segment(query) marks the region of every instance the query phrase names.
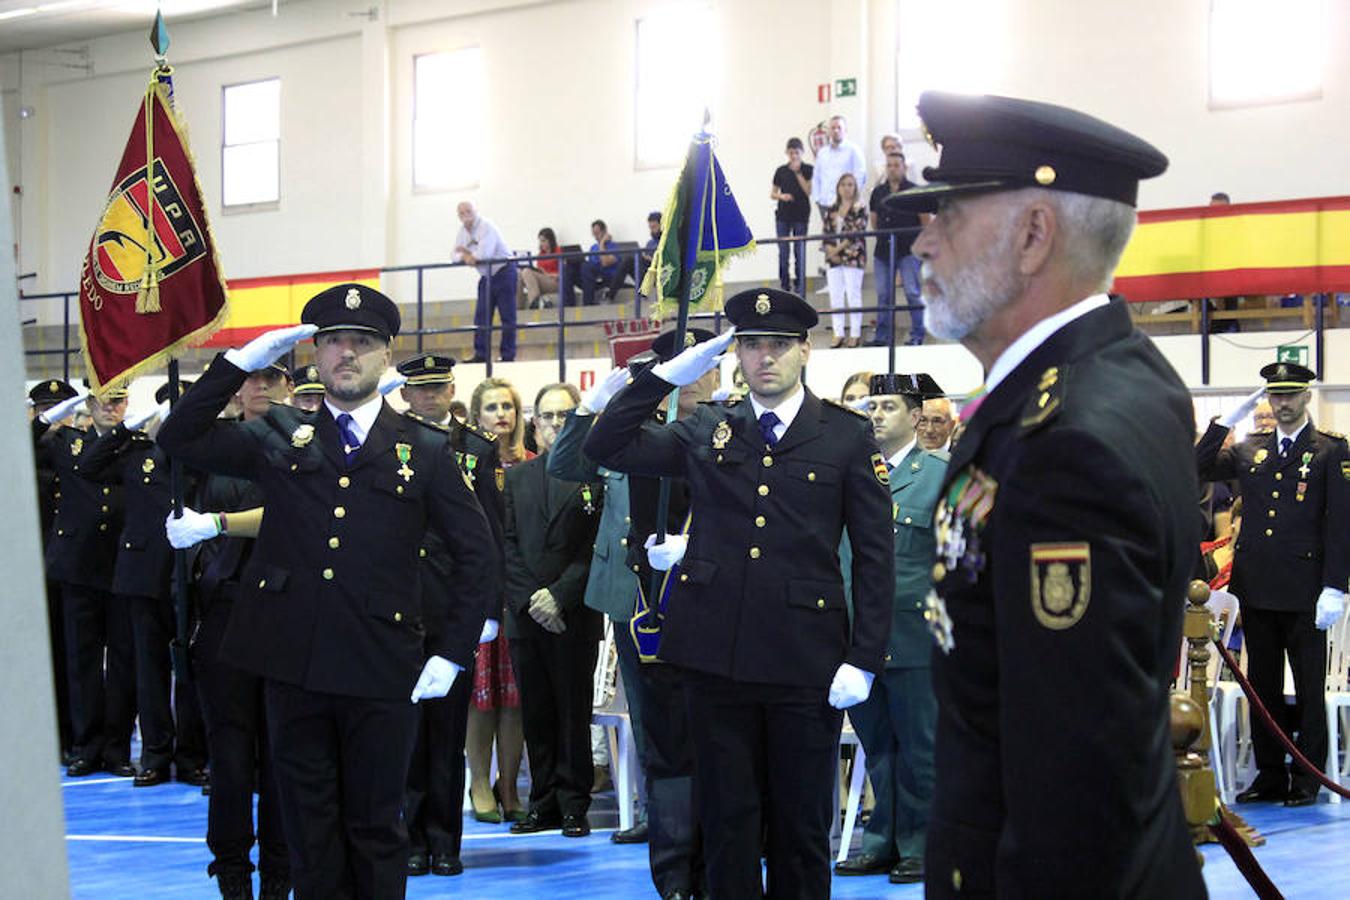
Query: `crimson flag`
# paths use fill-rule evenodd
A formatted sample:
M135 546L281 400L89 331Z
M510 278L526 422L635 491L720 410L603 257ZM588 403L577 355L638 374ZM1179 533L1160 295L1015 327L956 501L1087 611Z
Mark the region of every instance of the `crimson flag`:
M203 342L222 325L227 313L227 295L185 134L172 106L172 87L167 69L159 69L145 94L106 202L81 267L79 299L81 338L90 385L97 394L158 366L183 347Z

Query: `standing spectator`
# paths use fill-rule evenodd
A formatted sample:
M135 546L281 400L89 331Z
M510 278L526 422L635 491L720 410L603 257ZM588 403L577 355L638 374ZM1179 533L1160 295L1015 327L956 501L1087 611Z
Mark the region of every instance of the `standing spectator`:
M926 451L950 451L951 441L956 422L950 400L944 397L924 400L917 428L919 442Z
M844 173L838 180L836 201L824 214L824 233L845 236L824 242L830 303L833 310L832 325L835 337L832 347L856 347L860 345L862 324L861 295L866 255L864 238L846 236L862 232L867 228L867 207L860 202L857 182L852 174ZM855 311L844 312L849 307Z
M910 211L886 206L885 197L915 186L907 179L905 156L898 151L887 155L885 177L872 191L869 202L871 230L911 229L906 233L880 236L875 239L874 268L878 304L877 327L872 344L878 346L890 345L892 337L896 274L900 276L912 321L907 345L921 345L924 340L923 309L920 294L920 261L910 252L921 223L921 216Z
M857 144L847 140L847 119L841 115L834 115L829 121L829 142L816 153L812 179L811 197L816 204L823 220L827 209L835 202L837 183L842 175L851 174L855 180L855 189L860 190L866 183L866 168L863 153Z
M524 746L520 696L506 635L503 631L492 642L480 643L476 649L472 701L469 712L466 741L470 780L470 798L475 819L485 822L519 821L525 814L516 789ZM470 403L469 420L496 437L500 465L505 470L534 457L524 446L524 422L520 397L515 387L504 378L486 378L475 387ZM494 740L496 744L498 781L490 782Z
M803 144L799 138L793 137L787 141L786 152L788 162L776 169L773 176L770 198L778 202L775 211L776 234L778 238L805 236L809 227L811 186L814 168L811 164L802 162ZM791 241L778 243L780 289L805 295L804 241ZM794 264L793 276L789 279L789 254Z
M555 384L543 387L535 399L535 429L540 455L509 471L506 478L505 518L507 631L519 680L531 769L530 810L525 818L511 827L512 833L532 833L560 827L565 837L581 837L591 833L586 817L590 802L592 770L589 733L593 676L602 629L602 614L582 604L601 503L599 485L564 482L547 474L546 455L568 415L579 403L580 395L573 385Z
M1277 422L1270 403L1264 400L1257 404L1252 413L1252 426L1254 432L1270 432L1275 429Z
M532 265L521 268L519 272L519 288L517 303L521 308L549 308L552 304L541 298L546 293L559 294L559 259L535 259ZM538 233L538 253L543 254L555 254L559 252L559 247L554 230L545 226Z
M841 391L840 402L846 406L857 409L853 404L869 396L870 385L874 372L864 370L853 374L845 381Z
M517 276L514 264L508 261L479 264L479 260L504 260L512 255L497 228L479 215L473 203L466 201L458 205L456 214L463 225L456 239L455 253L463 263L475 266L479 274L475 312L474 355L468 363L485 363L490 355L490 330L494 311L500 316L502 332L500 343L501 361L514 361L516 353L516 304Z
M582 294L582 303L586 306L593 305L597 302L595 292L597 287L604 286L608 293L606 299L612 300L612 284L619 271L619 257L611 252L605 252L612 249L614 241L608 230L607 225L603 220L597 219L591 223L591 230L595 241L590 248L590 255L583 260L580 267L580 283Z
M646 219L649 230L649 238L640 255L639 266L635 288L639 292L641 292L643 282L654 258L654 253L660 242L663 233L662 216L661 211L651 211Z

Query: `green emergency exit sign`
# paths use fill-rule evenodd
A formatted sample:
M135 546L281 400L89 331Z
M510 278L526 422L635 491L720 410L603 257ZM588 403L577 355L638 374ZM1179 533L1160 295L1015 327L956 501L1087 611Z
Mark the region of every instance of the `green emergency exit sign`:
M837 79L835 85L835 97L849 97L856 96L857 92L857 78L844 78L842 79Z
M1282 362L1288 362L1307 367L1309 355L1309 350L1307 346L1301 345L1280 345L1277 350L1277 361Z

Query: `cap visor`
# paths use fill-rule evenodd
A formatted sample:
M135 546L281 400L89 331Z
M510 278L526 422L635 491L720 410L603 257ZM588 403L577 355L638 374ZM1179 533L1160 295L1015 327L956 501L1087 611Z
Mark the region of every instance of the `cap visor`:
M986 193L1008 189L1013 186L1004 180L963 183L934 183L916 187L887 196L883 201L884 205L892 209L931 213L936 212L940 201L950 197L980 193Z
M735 336L738 338L756 336L791 337L802 339L806 337L808 332L804 329L796 331L773 329L737 328Z
M315 336L322 334L340 331L356 331L375 334L390 341L391 337L385 334L385 332L367 325L359 324L336 324L320 328L315 332Z

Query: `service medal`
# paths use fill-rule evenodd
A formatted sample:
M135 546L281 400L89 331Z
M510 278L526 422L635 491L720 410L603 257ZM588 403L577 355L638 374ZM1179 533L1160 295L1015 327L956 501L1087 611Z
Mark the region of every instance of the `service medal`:
M315 432L314 426L307 423L298 426L293 432L291 436L291 443L293 447L302 448L308 445L313 439Z
M1315 455L1311 451L1302 453L1302 463L1298 470L1301 478L1305 480L1307 479L1309 472L1309 464Z
M954 647L954 627L943 598L934 591L930 591L926 597L924 617L939 649L945 654L949 654Z
M396 443L395 448L396 454L401 464L396 473L403 478L405 482L409 482L414 475L414 471L408 466L411 456L412 445L405 443Z
M711 446L715 449L720 450L726 447L731 437L732 432L729 423L725 420L721 420L713 430Z

